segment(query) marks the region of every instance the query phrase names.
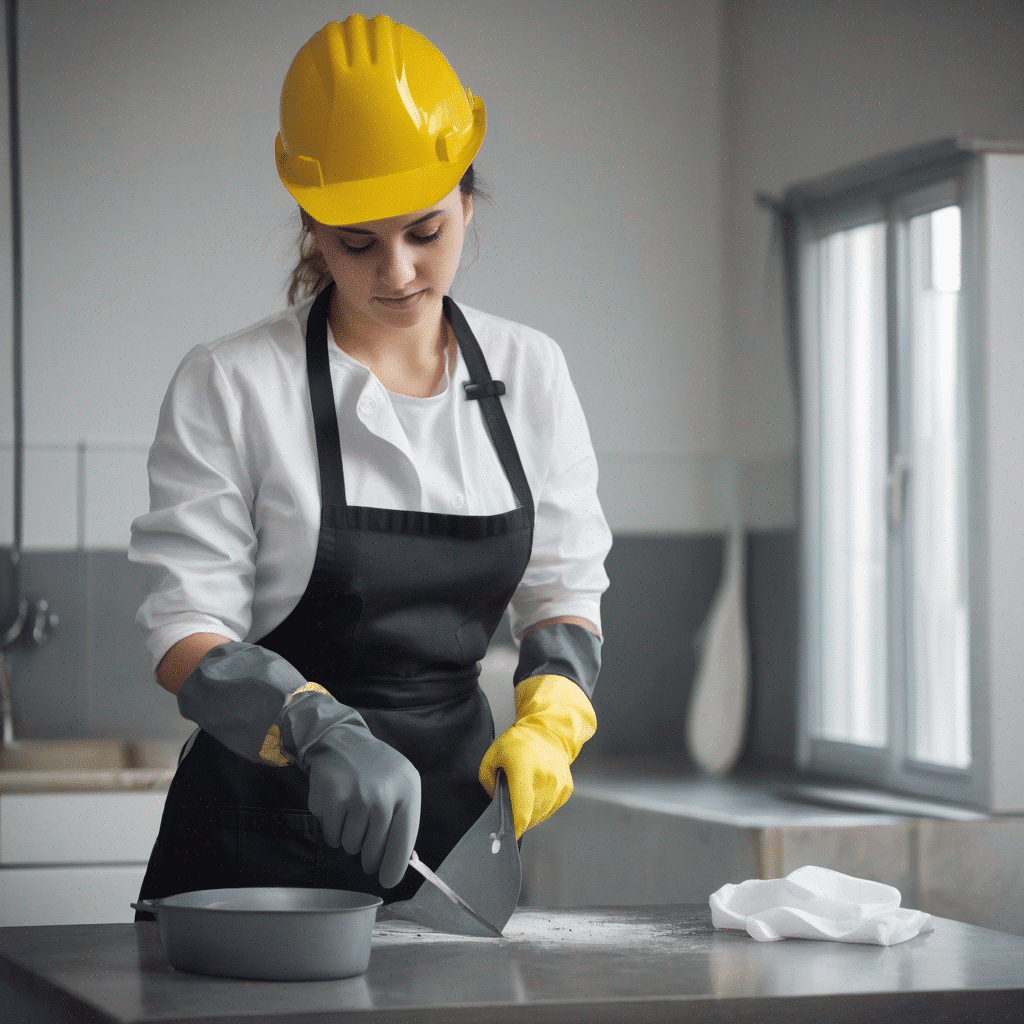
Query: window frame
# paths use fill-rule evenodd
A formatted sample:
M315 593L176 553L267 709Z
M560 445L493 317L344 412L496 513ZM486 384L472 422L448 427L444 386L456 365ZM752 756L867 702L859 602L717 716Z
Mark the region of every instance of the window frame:
M792 240L788 248L793 328L800 402L799 671L796 762L800 773L820 778L867 783L882 788L988 808L992 762L987 648L986 548L987 495L983 432L985 403L984 298L980 267L983 193L980 160L970 158L972 153L957 149L923 167L905 163L879 180L863 180L851 187L829 190L827 183L797 187L786 193ZM958 314L958 351L968 417L961 449L967 453L967 530L971 765L965 769L918 761L908 756L908 680L905 616L909 593L905 502L899 527L887 526L887 736L884 746L866 746L813 735L820 719L822 635L820 438L822 409L816 243L828 235L872 223L885 223L886 331L888 409L886 467L891 475L894 455L905 449L908 423L909 285L906 276L910 218L955 204L961 209L961 284Z

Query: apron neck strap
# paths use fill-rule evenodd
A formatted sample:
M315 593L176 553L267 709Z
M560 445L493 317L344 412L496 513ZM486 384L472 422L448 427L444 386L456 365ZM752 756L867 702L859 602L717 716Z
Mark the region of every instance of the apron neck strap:
M331 378L327 338L327 313L334 284L332 280L317 296L311 307L307 321L306 340L307 373L310 392L321 484L321 504L325 508L330 504L347 506L342 463L338 419Z
M503 381L493 381L478 342L461 310L447 294L442 300L444 312L452 327L472 381L464 384L467 400L478 400L491 439L510 484L522 507L527 511L532 528L534 517L534 504L518 451L500 400L506 390Z

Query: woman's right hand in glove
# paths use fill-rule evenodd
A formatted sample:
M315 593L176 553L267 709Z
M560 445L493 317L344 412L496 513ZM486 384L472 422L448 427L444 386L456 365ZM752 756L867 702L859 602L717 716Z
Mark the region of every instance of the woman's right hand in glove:
M373 736L358 712L341 704L319 686L310 685L292 696L280 717L280 749L300 766L310 778L309 809L320 821L326 842L333 847L341 846L350 855L360 854L363 870L369 874L378 873L381 886L391 889L402 880L409 863L419 829L421 793L420 776L413 764L394 748Z

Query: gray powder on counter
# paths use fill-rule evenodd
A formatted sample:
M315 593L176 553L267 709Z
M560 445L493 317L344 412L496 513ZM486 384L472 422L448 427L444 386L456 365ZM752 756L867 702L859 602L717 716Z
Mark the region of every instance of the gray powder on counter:
M386 946L426 942L518 943L549 946L567 945L593 947L678 946L682 936L705 929L685 929L642 919L624 920L620 912L614 916L593 912L567 911L561 912L518 910L505 927L502 939L456 935L434 931L422 925L401 921L378 922L373 934L373 945Z

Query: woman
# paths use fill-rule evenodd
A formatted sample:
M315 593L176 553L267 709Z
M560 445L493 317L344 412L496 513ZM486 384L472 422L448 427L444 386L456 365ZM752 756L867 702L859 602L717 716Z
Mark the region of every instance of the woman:
M304 234L288 300L306 299L248 329L188 352L169 387L149 460L152 511L134 522L129 558L161 568L164 579L138 611L160 682L199 729L185 746L140 898L208 888L252 885L335 886L405 900L420 884L406 868L413 849L435 869L488 804L500 766L509 778L517 836L552 814L572 792L569 765L596 725L590 700L600 663L599 606L610 534L596 497L596 464L585 421L558 345L531 329L457 305L448 296L477 194L472 164L485 132L485 111L430 42L404 25L357 15L322 28L297 54L284 81L276 153L279 176L300 207ZM507 606L521 648L515 683L516 724L496 739L478 667Z

